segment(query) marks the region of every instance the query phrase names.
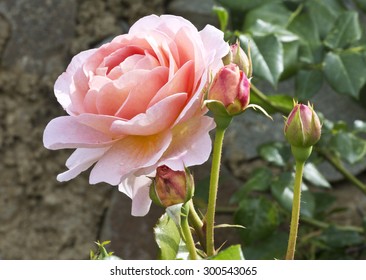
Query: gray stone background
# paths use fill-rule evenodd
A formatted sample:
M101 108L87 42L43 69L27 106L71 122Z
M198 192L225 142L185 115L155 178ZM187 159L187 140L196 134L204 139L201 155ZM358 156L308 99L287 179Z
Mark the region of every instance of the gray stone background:
M131 24L144 15L170 13L184 16L192 21L199 29L208 23L216 24L216 20L211 11L213 1L175 0L167 1L157 0L0 0L0 259L86 259L96 240L112 240L111 250L121 257L127 259L155 259L157 249L153 242L152 227L163 210L154 207L145 218L130 217L130 200L111 186L102 184L89 186L87 172L73 180L62 184L56 181L56 175L65 169L64 164L71 151L47 151L42 144L42 136L45 125L53 118L65 114L53 95L53 82L64 71L72 56L83 50L93 47L108 38L126 32ZM219 205L224 205L227 199L250 173L254 166L261 164L255 152L257 144L270 139L282 139L282 122L281 117L274 122L270 122L249 112L244 118L238 118L228 132L224 156L223 178L222 187L219 194ZM347 100L338 99L343 111L327 105L330 100L333 106L334 95L324 95L319 102L319 109L333 118L351 121L358 118L365 120L365 112ZM341 182L336 184L336 191L340 197L350 197L344 204L352 211L361 205L366 212L365 199L352 187ZM223 231L216 241L223 242L231 233L230 242L236 238L231 229L230 233ZM203 178L209 173L207 164L195 170ZM339 216L344 223L359 222L354 216ZM333 174L331 179L340 180L339 175ZM365 172L359 176L362 180L366 179ZM226 218L219 216L218 223Z

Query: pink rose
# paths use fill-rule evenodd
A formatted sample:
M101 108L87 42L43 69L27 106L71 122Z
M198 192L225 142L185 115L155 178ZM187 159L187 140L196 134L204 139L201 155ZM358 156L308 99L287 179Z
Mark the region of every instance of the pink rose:
M65 164L70 169L56 177L60 181L68 181L95 164L90 173L90 184L106 182L112 185L119 185L119 190L132 198L132 215L141 216L147 213L151 204L148 187L152 181L146 176L154 176L157 167L165 165L174 170L183 170L185 166L199 165L207 160L211 151L211 143L209 132L214 126L212 119L204 115L205 111L201 109L202 99L202 90L205 86L211 73L215 73L223 65L221 59L230 49L223 39L223 33L212 26L208 25L200 32L188 21L180 17L168 15L158 16L153 15L142 18L132 26L128 34L121 35L101 47L82 52L74 57L67 69L57 80L54 88L57 99L69 115L53 119L47 126L44 132L44 146L50 149L77 148Z

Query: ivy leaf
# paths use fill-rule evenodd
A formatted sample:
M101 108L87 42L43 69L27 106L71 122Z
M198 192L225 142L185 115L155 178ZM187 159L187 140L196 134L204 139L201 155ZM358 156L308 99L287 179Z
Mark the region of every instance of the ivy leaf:
M284 61L283 46L278 37L272 34L264 36L254 37L253 38L248 35L241 34L239 37L242 46L246 49L248 48L248 44L250 45L252 61L253 65L253 71L257 77L259 77L267 81L275 87L284 69Z
M303 175L306 180L315 186L325 188L330 188L331 186L330 184L320 172L316 167L314 164L309 162L310 163L306 163L304 169L304 173Z
M272 174L271 170L265 167L263 167L255 170L251 176L248 180L240 189L240 190L233 195L230 201L230 203L238 203L245 198L250 191L255 190L260 191L264 191L268 189L272 178Z
M179 248L181 239L179 231L173 220L169 218L168 214L164 214L158 221L158 222L154 228L155 239L159 248L159 259L164 260L175 260L179 251Z
M291 156L291 153L289 147L280 142L270 142L272 143L267 143L260 146L259 145L259 150L258 152L261 157L267 161L275 165L280 166L285 166L287 161L288 161Z
M319 70L301 70L297 73L295 83L295 95L301 100L308 100L314 96L320 89L323 83L323 72Z
M332 226L328 228L323 232L323 233L318 239L323 242L327 245L333 248L340 248L348 246L353 246L364 243L364 239L362 237L359 233L354 231L350 231L340 230Z
M245 259L242 252L241 247L240 245L233 245L221 251L216 255L211 258L208 259L212 260L245 260Z
M247 260L264 260L283 259L285 255L287 247L288 238L288 234L284 232L278 230L267 238L263 240L261 240L255 244L250 244L244 247L244 253Z
M351 133L344 132L340 131L332 137L330 143L331 147L330 148L334 151L339 154L339 156L350 164L354 164L363 159L366 155L366 140L362 139Z
M268 237L276 230L279 225L280 221L278 209L274 203L263 197L255 198L242 200L237 211L234 216L235 223L243 225L247 229L240 230L240 234L243 239L244 243L251 243L257 240L263 239Z
M290 212L292 208L293 194L294 178L294 174L289 172L283 172L276 181L275 180L271 186L271 191L274 197L279 203L283 208ZM302 184L302 189L300 211L300 215L308 217L313 217L315 210L315 199L311 192L307 188L305 184Z
M324 72L327 79L332 88L339 93L344 94L350 95L357 99L358 99L360 90L366 81L366 64L363 55L359 53L349 52L345 52L338 54L333 52L329 52L326 56L324 62Z
M344 48L348 46L352 43L359 40L361 37L361 29L358 18L358 13L353 11L348 11L341 14L338 18L333 27L324 40L324 44L328 47L332 49L340 48Z

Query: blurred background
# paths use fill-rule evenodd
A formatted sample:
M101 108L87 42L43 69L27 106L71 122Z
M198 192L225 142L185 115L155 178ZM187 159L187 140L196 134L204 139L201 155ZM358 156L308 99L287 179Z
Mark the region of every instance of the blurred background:
M117 35L128 32L129 26L144 15L166 13L184 16L201 29L207 24L212 24L220 28L220 23L212 9L214 5L214 0L150 0L0 0L0 259L88 259L90 249L95 249L94 241L111 240L110 250L123 259L154 259L157 254L152 228L163 211L154 206L146 217L139 218L130 216L131 201L114 187L104 184L88 185L88 171L70 182L60 183L56 181L57 174L65 170L64 163L72 151L50 151L43 148L42 137L44 128L50 120L65 113L53 95L53 85L58 76L64 71L73 56L83 50L94 47ZM236 210L228 206L233 197L245 184L257 168L268 165L268 154L259 152L258 147L269 141L282 141L283 118L281 114L275 115L273 122L252 112L247 112L236 120L227 133L227 139L225 144L222 183L219 193L219 207L218 222L232 222ZM364 236L366 205L366 196L328 163L320 163L320 168L336 202L337 210L331 213L331 221L356 228L357 235ZM327 85L323 85L321 91L328 93L310 97L317 108L332 122L343 121L351 125L357 120L366 121L366 109L344 94L339 95ZM352 230L350 235L341 235L334 246L319 233L315 241L322 246L335 247L341 240L346 240L342 250L351 250L350 257L365 258L365 239L355 237ZM289 92L293 86L295 79L288 79L274 87L263 79L256 86L264 91ZM251 242L247 236L241 236L234 228L220 231L217 241L219 245L228 238L230 242ZM351 167L351 174L364 184L366 180L366 159L362 157ZM199 186L205 186L208 174L208 164L194 169ZM328 224L317 225L305 234L310 234L328 228ZM281 225L287 231L286 218L276 223L276 230ZM238 1L228 1L228 9L234 10ZM273 165L271 170L276 174L279 166ZM198 200L205 195L197 193ZM364 155L366 148L357 153ZM243 219L244 225L252 220ZM357 251L357 257L352 253L352 249ZM261 205L253 205L252 211ZM235 21L230 27L234 30ZM227 1L218 1L223 5ZM344 258L348 252L339 257ZM263 255L255 257L267 258ZM306 241L304 247L308 249Z

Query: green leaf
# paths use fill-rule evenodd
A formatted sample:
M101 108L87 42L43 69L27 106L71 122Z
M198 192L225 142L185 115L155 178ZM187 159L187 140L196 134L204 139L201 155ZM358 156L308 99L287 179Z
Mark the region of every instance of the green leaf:
M300 38L295 34L278 25L275 25L269 22L263 21L265 20L258 19L248 31L252 36L256 37L260 37L270 35L272 34L277 36L281 42L291 42L296 41Z
M283 259L285 255L287 247L288 238L288 234L277 230L277 231L267 238L258 242L254 244L250 244L244 247L244 253L247 260L264 260Z
M351 133L343 132L339 132L333 136L330 142L331 147L330 148L334 151L339 154L339 156L350 164L354 164L363 159L366 155L366 140L362 139Z
M272 183L271 187L271 191L274 197L279 203L283 208L290 212L292 208L293 194L294 178L294 174L289 172L285 172L280 174L279 178ZM315 210L315 200L312 194L307 188L305 184L302 184L301 200L300 211L300 215L308 217L313 217Z
M241 247L240 245L233 245L221 251L216 255L211 258L208 259L212 260L243 260L245 259L242 252Z
M220 26L220 30L225 31L227 27L229 16L228 11L223 7L218 6L214 6L213 9L213 10L216 14L218 17Z
M293 21L288 25L288 30L296 34L300 37L299 61L310 64L313 63L318 63L323 60L323 47L319 36L319 32L316 25L307 12L306 14L301 14L293 19Z
M317 29L321 38L324 38L328 34L337 18L339 14L343 9L336 0L311 0L306 2L306 6L309 10L309 14L314 22Z
M298 70L300 66L299 59L299 53L300 45L298 40L294 41L288 42L283 42L284 56L284 71L281 76L279 80L283 80L288 78L297 73Z
M272 178L272 174L271 170L265 167L261 167L261 168L256 169L245 184L240 188L240 190L233 195L230 201L230 203L238 203L246 197L248 193L254 190L257 191L265 191L270 188L269 187Z
M245 244L254 242L254 241L266 238L272 234L277 228L280 222L279 214L276 205L267 199L263 197L256 198L246 199L241 202L237 211L234 216L234 220L236 224L241 224L247 229L243 230L240 230L240 234Z
M159 249L159 259L166 260L172 260L176 259L179 249L181 239L180 234L177 227L172 219L170 219L168 215L164 214L158 221L157 225L154 228L155 239L158 245Z
M254 1L250 0L216 0L216 2L230 9L235 10L244 11L255 8L256 7L269 2L273 2L275 0L258 0Z
M322 71L318 70L301 70L297 73L295 83L295 94L298 99L303 101L308 100L314 96L320 89L323 83L323 75Z
M325 188L330 188L331 186L330 184L320 172L313 163L306 163L304 169L304 173L303 175L306 180L315 186Z
M263 36L252 38L248 35L241 34L239 37L242 46L247 50L249 41L253 66L253 72L256 76L261 78L276 86L280 76L284 69L283 46L279 39L275 35L271 35Z
M288 146L281 142L272 142L270 143L264 144L260 146L259 145L258 152L259 154L262 158L271 163L278 166L285 166L287 162L291 156L291 152Z
M366 64L364 58L360 53L344 52L340 54L329 52L326 56L324 62L324 72L326 77L328 81L331 86L336 92L353 96L357 99L359 96L359 92L362 87L366 81Z
M361 29L360 24L358 18L358 13L353 11L348 11L341 14L338 18L333 27L324 40L324 44L331 49L344 48L357 41L361 38Z
M291 96L282 94L277 94L273 95L267 96L267 98L271 103L274 106L276 106L282 110L280 111L287 111L289 114L293 108L293 99ZM254 94L252 94L251 97L251 104L256 104L262 107L269 114L273 114L278 113L278 111L272 107L266 102L265 102L259 98Z
M336 197L332 195L327 192L315 192L313 193L315 200L316 207L316 211L315 213L318 219L320 217L317 215L322 215L327 214L328 210L329 212L330 205L331 207L336 200Z
M276 26L275 28L283 27L281 28L283 31L287 23L290 16L291 16L291 12L281 3L277 3L273 1L265 5L260 6L255 9L250 10L245 17L245 30L251 29L255 25L259 22L266 22L266 26L263 31L267 30L271 30L273 28L270 26ZM251 2L257 2L256 0Z
M357 245L362 244L364 243L364 239L362 237L359 233L354 231L350 231L340 230L332 226L328 228L327 228L319 238L319 240L323 242L328 246L332 247L333 248L340 248L348 246L353 246Z

